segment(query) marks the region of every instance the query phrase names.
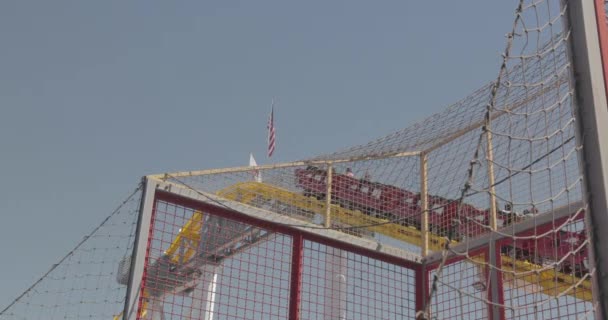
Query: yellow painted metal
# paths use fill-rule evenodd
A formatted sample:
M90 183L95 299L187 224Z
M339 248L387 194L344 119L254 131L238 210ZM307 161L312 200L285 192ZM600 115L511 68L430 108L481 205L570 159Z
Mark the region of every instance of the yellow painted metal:
M266 200L277 200L284 203L292 205L301 209L325 216L327 206L325 202L264 183L254 182L242 182L229 187L218 192L218 195L231 200L247 203L255 198L260 197ZM339 222L344 225L359 226L370 226L364 228L418 246L422 246L422 236L421 231L413 227L390 223L387 220L370 216L358 210L351 210L335 205L330 206L332 220ZM429 234L429 250L440 250L445 244L446 238L431 234Z
M503 281L524 281L531 284L540 286L544 294L552 296L563 295L569 295L585 301L591 301L591 283L589 279L583 279L551 269L547 270L538 265L525 261L512 259L502 254ZM266 200L277 200L320 215L325 215L326 209L324 202L268 184L255 182L241 182L217 192L220 196L247 204L251 200L260 197ZM358 226L370 226L366 229L418 246L423 246L423 239L421 231L415 228L386 222L387 220L376 218L365 214L358 210L351 210L335 205L331 205L331 215L333 219L347 225ZM446 238L429 233L429 250L438 251L444 247ZM484 263L480 259L479 263Z
M170 257L172 262L178 264L182 264L190 260L197 252L201 237L200 232L203 222L203 213L197 210L193 215L181 229L176 237L173 241L168 250L165 251L165 254Z
M148 305L147 291L144 291L144 299L142 303L142 310L139 315L138 319L141 318L143 319L147 315ZM113 319L114 320L122 320L124 312L120 312L119 314L114 316Z
M582 280L576 277L553 270L542 270L541 266L521 260L515 260L505 255L501 256L503 269L503 279L509 286L509 282L524 281L542 288L542 293L550 296L567 295L586 301L592 301L591 283L589 279ZM227 199L251 205L254 200L259 199L270 201L275 200L323 216L328 212L326 203L285 189L264 183L256 182L241 182L220 190L216 194ZM425 244L421 231L413 227L390 223L386 220L370 216L358 210L351 210L335 205L330 205L331 219L345 225L362 226L371 231L421 247ZM188 262L196 253L200 240L200 231L203 225L203 213L197 210L180 231L170 246L165 252L174 263L180 264ZM428 233L428 249L434 251L442 250L445 245L446 238ZM142 317L147 311L147 298L142 306ZM480 265L484 263L482 258L472 258ZM114 320L120 319L122 313L114 317Z
M506 269L510 271L503 271L503 282L514 282L522 280L528 283L539 285L542 289L542 293L550 296L567 295L586 301L592 302L592 296L591 281L588 279L583 279L551 269L544 268L539 265L531 263L527 261L515 260L510 257L502 255L502 270Z

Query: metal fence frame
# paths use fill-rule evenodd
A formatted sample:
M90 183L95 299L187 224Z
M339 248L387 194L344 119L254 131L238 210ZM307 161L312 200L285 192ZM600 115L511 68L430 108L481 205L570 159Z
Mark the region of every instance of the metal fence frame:
M151 232L154 222L155 210L154 205L157 200L196 210L250 225L256 227L287 235L292 238L292 261L290 273L289 319L300 319L300 312L304 241L310 241L412 270L416 276L416 282L412 290L415 294L416 310L421 310L425 300L425 294L428 290L428 279L418 256L404 252L400 249L383 246L366 239L362 239L333 230L321 229L309 229L288 225L292 218L286 217L282 220L270 219L266 217L247 214L204 200L207 196L201 196L200 194L174 184L148 177L144 179L146 188L143 195L137 239L132 267L123 319L128 320L138 319L138 311L141 306L140 299L146 276L144 270L145 265L148 261L149 246L151 241ZM274 213L267 212L271 217Z

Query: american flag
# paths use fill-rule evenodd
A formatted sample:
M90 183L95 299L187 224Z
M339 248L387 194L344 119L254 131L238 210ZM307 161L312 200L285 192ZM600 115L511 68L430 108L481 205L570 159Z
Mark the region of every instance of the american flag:
M272 102L271 108L271 112L269 118L267 127L268 129L268 148L267 153L269 158L273 155L275 148L275 137L274 116L274 99Z

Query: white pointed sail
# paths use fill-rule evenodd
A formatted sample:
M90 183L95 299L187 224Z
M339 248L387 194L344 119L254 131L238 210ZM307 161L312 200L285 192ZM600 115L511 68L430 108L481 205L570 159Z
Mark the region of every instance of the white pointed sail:
M254 180L257 182L262 182L262 178L261 173L258 169L254 169L252 172ZM256 161L252 153L250 153L249 166L253 167L257 167L258 166Z

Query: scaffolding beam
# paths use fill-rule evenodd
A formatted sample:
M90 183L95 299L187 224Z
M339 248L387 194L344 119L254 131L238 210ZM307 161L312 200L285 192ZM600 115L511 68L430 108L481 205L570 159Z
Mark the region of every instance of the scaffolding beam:
M145 177L141 181L144 186L140 205L134 245L132 255L129 279L125 301L123 316L123 320L133 320L138 318L139 301L141 293L140 292L142 285L144 269L146 260L148 241L151 227L154 202L154 196L156 191L157 183L152 179Z

